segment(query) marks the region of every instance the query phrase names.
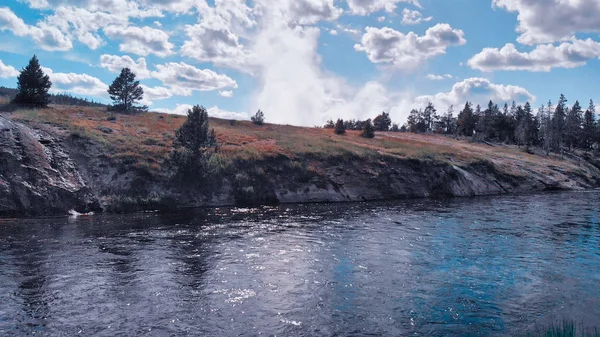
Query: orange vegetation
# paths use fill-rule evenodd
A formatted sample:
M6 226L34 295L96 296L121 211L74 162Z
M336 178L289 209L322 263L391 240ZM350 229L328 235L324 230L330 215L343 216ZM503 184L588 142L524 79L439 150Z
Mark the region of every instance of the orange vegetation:
M211 118L211 126L215 129L219 143L217 158L223 165L236 159L253 160L283 155L292 159L313 158L327 158L350 155L374 158L382 156L436 160L460 165L482 160L489 160L505 171L517 175L536 165L539 172L551 165L577 170L576 162L564 160L558 157L529 154L515 146L478 144L436 135L420 135L405 133L378 133L375 139L363 139L354 131L349 131L343 136L335 135L331 129L311 128L267 124L259 127L248 121L234 121ZM13 113L11 117L52 128L66 135L75 135L92 139L107 147L107 156L124 165L142 167L152 171L160 171L161 165L171 150L176 131L185 120L185 116L150 113L127 115L117 114L114 121L107 120L111 114L104 109L89 107L55 106L50 109L38 110L20 110Z

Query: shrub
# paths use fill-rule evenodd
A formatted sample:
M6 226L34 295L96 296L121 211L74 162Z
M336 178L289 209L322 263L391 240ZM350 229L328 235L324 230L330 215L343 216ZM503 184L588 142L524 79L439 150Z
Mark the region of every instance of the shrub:
M339 135L342 135L346 133L346 129L344 123L345 122L341 119L338 119L336 123L335 124L334 132Z
M374 138L375 136L375 132L374 127L372 123L371 119L368 119L365 124L365 126L363 130L360 135L361 137L366 138Z
M263 125L265 120L264 113L259 109L254 116L251 117L251 120L254 124L259 125Z

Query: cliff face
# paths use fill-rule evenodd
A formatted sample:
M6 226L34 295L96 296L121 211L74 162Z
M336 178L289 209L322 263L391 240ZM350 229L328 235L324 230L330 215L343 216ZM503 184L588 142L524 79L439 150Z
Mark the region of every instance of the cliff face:
M14 122L0 115L0 215L6 216L17 215L42 215L65 214L68 210L73 209L83 212L101 209L97 199L87 185L76 166L63 146L62 141L49 133L33 129L23 124Z
M513 159L500 163L488 160L458 163L426 159L412 159L391 155L365 158L355 157L304 158L300 164L283 155L260 160L239 161L235 170L213 176L200 183L174 182L169 179L150 174L146 171L124 170L113 162L106 153L106 147L91 139L78 137L58 128L19 122L0 116L0 216L62 215L73 209L81 213L106 210L127 211L168 207L205 206L247 204L358 201L429 197L472 196L561 189L582 189L600 187L600 174L598 159L564 158L559 166L543 163L535 166ZM310 164L310 169L298 167Z

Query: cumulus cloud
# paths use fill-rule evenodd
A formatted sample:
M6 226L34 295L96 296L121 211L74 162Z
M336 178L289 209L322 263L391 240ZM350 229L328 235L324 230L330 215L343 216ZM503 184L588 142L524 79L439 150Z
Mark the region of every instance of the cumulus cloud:
M532 102L535 101L535 97L525 89L519 86L496 84L484 78L469 78L455 84L449 92L444 92L433 95L426 95L417 97L415 101L421 106L425 105L429 102L433 102L437 106L443 107L453 105L458 106L464 104L468 100L478 102L485 102L492 100L498 103L503 102L509 102L513 101L521 103L528 101Z
M530 52L519 52L514 44L506 44L502 49L492 48L486 48L481 52L472 57L468 62L469 66L474 69L485 71L505 70L518 71L548 72L555 68L573 68L585 65L588 60L600 58L600 44L592 39L582 40L573 39L570 43L563 43L557 46L550 44L537 46Z
M144 96L142 102L142 104L148 105L152 105L154 101L159 100L164 100L172 97L173 93L170 89L163 87L149 87L145 85L141 85L144 91Z
M176 94L188 95L191 94L190 90L207 91L218 90L228 88L237 88L236 81L225 75L217 73L209 69L199 69L183 62L178 63L169 63L156 66L156 71L151 72L152 77L161 80L163 84L172 88Z
M86 74L68 73L59 73L53 72L53 70L49 68L43 68L44 73L48 75L53 85L51 89L54 92L68 92L83 95L101 97L108 97L108 86L99 79L95 77Z
M120 51L130 53L142 56L153 54L159 57L165 57L171 55L174 45L169 40L169 35L165 32L159 29L152 28L147 26L141 27L130 26L126 27L120 26L107 26L104 30L105 35L113 39L119 39L124 41L120 45Z
M64 51L72 49L72 43L70 39L62 33L59 29L54 26L49 25L44 22L40 22L35 26L30 26L24 23L24 21L16 15L7 7L2 7L0 10L0 31L8 30L17 36L30 36L37 44L41 49L52 51Z
M145 58L138 58L137 61L133 60L130 56L124 55L125 56L120 56L104 54L100 58L100 66L114 73L120 73L123 68L129 68L136 74L136 78L140 80L143 79L151 78L151 74L147 67L147 64Z
M600 32L600 2L596 0L493 0L493 6L499 8L518 13L518 23L517 31L521 34L516 41L529 45L559 41L568 40L575 34L579 32Z
M348 6L351 12L352 13L358 15L368 15L374 12L384 10L389 13L393 13L396 11L398 3L409 3L417 7L422 8L418 0L347 0Z
M19 71L18 71L13 67L9 65L5 65L0 59L0 78L6 78L15 77L19 75Z
M438 80L450 79L454 78L452 75L448 74L440 75L429 74L425 77L428 79L431 80L440 81Z
M46 23L59 29L63 33L72 36L82 43L86 45L91 49L96 49L104 43L103 39L99 36L98 32L101 28L113 25L127 26L129 19L125 16L112 14L105 12L91 12L83 8L71 7L59 7L55 9L54 14L46 18Z
M402 24L405 25L413 25L418 24L422 22L427 22L431 21L433 17L423 17L422 13L416 10L410 10L405 8L402 13Z
M453 46L464 45L466 42L463 30L453 29L449 24L437 24L427 30L424 36L419 36L412 32L406 34L387 27L381 28L367 27L360 44L356 44L354 47L356 51L365 52L371 62L390 64L399 68L413 68L421 64L427 59L444 54L448 47Z

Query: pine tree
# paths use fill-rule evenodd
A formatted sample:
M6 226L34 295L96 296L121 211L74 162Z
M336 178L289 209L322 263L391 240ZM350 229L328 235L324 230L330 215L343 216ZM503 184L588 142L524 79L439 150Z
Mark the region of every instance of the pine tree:
M459 134L466 136L473 136L473 132L475 128L475 120L472 105L470 102L467 102L463 110L459 113L458 118L458 124Z
M344 123L344 122L342 119L338 119L335 124L334 132L339 135L342 135L346 133L346 129Z
M375 136L375 132L374 127L372 123L371 119L368 119L365 124L364 128L360 135L361 137L366 138L374 138Z
M138 81L135 80L136 76L129 68L123 68L119 76L118 75L110 86L108 90L110 97L115 103L113 107L114 110L130 113L131 112L139 112L148 110L146 106L135 106L139 100L143 99L144 92Z
M214 146L216 142L214 131L209 133L209 119L207 110L204 107L196 105L192 109L188 110L187 119L183 125L176 131L176 141L178 146L183 146L191 151L195 154L197 154L204 149Z
M388 113L383 112L383 113L379 115L375 118L373 122L374 126L377 131L388 131L392 123L392 121Z
M585 151L591 150L592 146L596 140L596 135L598 131L596 123L595 108L594 102L590 99L589 107L585 112L583 120L583 124L582 145Z
M552 137L554 142L553 147L556 150L562 152L565 136L565 126L566 122L565 121L567 113L567 108L566 106L567 100L563 94L560 95L559 101L555 109L554 114L552 118L552 126L553 135Z
M565 141L569 148L569 151L575 147L579 147L582 139L582 132L583 114L582 109L579 102L577 100L572 108L568 112L566 116L565 125Z
M35 54L30 60L28 65L22 70L18 77L18 81L17 86L18 92L12 101L14 104L38 107L47 107L50 102L50 96L48 92L52 85L48 75L45 75L39 63L39 60Z

